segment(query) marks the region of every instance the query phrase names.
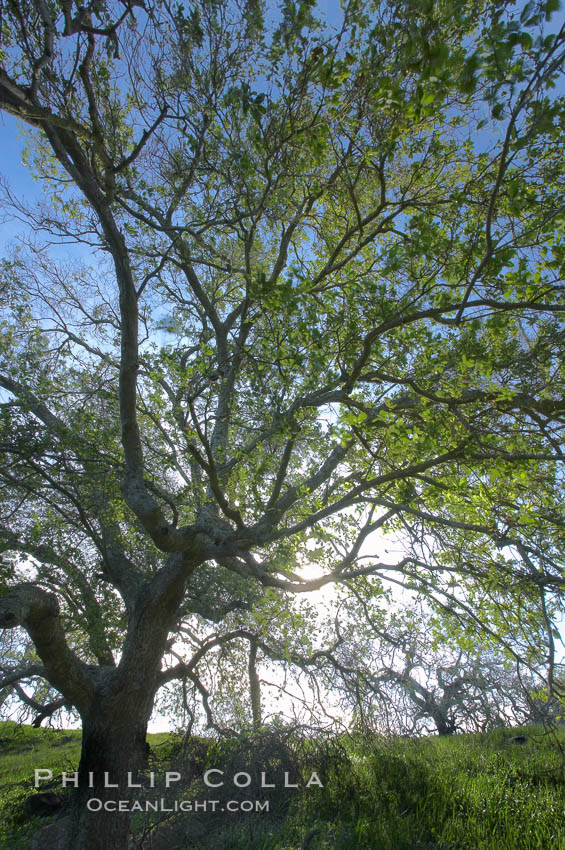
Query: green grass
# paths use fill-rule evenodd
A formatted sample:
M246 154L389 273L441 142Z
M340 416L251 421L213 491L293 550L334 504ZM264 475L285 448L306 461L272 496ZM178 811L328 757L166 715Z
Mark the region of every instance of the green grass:
M0 790L28 780L34 773L35 768L50 768L56 773L75 769L80 753L80 744L81 734L80 730L64 730L38 729L28 726L22 726L10 721L0 723Z
M549 735L537 728L526 730L529 739L525 747L505 744L504 739L521 730L501 730L485 735L459 735L448 738L400 739L345 737L323 742L288 740L273 733L232 742L195 741L194 749L180 754L177 738L164 734L148 737L157 758L153 767L182 769L183 759L193 767L191 783L177 792L183 798L204 799L212 797L198 778L207 767L220 767L228 776L236 770L255 771L287 764L307 777L313 768L319 771L325 786L298 793L274 790L270 814L223 816L174 816L154 831L151 846L174 850L299 850L308 830L318 829L307 850L544 850L565 850L565 790L563 734ZM32 789L34 768L49 767L56 774L77 769L81 732L35 729L0 723L0 820L0 850L28 850L31 837L42 821L28 822L23 815L23 802ZM135 821L138 830L149 826L145 815ZM247 788L239 796L254 798Z
M366 741L357 746L360 759L358 771L363 777L360 786L366 791L356 825L358 846L381 850L399 850L404 847L438 848L449 850L565 850L565 785L561 747L563 741L529 730L530 741L523 747L503 744L508 734L497 732L487 736L460 735L449 738L431 738L416 740L376 741L368 751ZM360 821L365 823L365 835L359 836Z
M80 753L80 731L71 730L59 731L47 729L35 729L29 726L22 726L10 721L0 723L0 847L4 850L28 850L34 831L42 825L42 821L38 819L29 820L24 816L23 805L26 797L33 793L34 768L51 768L55 774L75 769Z

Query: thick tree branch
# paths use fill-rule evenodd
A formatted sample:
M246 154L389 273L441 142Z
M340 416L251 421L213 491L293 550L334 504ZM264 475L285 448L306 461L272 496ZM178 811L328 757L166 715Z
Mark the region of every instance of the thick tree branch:
M10 588L5 596L0 597L0 628L12 629L21 626L26 629L34 643L37 653L44 663L46 676L51 684L59 690L81 712L87 709L94 695L94 682L86 664L79 660L68 646L59 615L59 606L55 596L32 584L25 583Z
M1 677L0 680L0 689L33 677L39 677L46 678L46 669L44 666L37 664L33 664L14 670L8 670L0 668Z

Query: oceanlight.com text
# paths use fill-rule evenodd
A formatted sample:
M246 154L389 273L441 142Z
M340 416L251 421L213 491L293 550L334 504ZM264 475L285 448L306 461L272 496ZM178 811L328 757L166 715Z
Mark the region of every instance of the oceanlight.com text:
M188 800L172 801L161 798L157 800L134 801L125 799L119 800L102 800L98 798L92 798L87 801L87 809L92 812L98 812L103 810L109 812L203 812L269 812L269 801L261 800L230 800L221 804L219 800Z

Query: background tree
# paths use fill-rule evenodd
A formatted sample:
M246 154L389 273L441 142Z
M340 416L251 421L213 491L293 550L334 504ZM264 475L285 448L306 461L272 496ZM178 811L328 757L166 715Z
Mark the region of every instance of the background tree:
M486 731L495 727L550 722L563 712L557 697L549 695L546 660L541 642L537 658L522 652L517 645L504 647L475 634L472 641L465 641L459 632L446 633L445 617L439 617L430 610L428 601L406 603L404 608L394 611L368 604L369 594L365 593L347 605L338 630L339 638L332 655L325 658L324 673L328 687L341 694L343 708L349 713L353 712L360 728L392 734L423 734L433 731L442 736L463 731Z
M0 646L0 717L16 717L19 723L31 721L34 727L39 727L47 719L51 722L52 718L65 715L68 719L68 707L59 693L48 685L44 677L44 668L34 651L33 645L23 630L14 629L4 634Z
M45 188L46 202L30 210L8 191L5 199L34 226L36 242L5 262L1 343L2 531L6 551L21 557L7 574L0 626L26 629L44 666L46 679L81 716L83 733L80 779L68 840L72 848L126 848L128 815L87 812L85 799L104 796L103 771L120 783L143 760L145 732L157 690L169 674L161 668L203 574L208 584L196 603L214 608L251 603L262 587L296 593L373 574L450 599L459 581L470 610L483 622L481 587L493 580L474 556L499 527L508 492L520 524L533 527L541 514L556 546L562 532L563 361L555 353L563 330L563 104L554 87L565 57L564 32L544 32L555 0L517 7L501 0L448 3L348 3L326 24L309 1L266 9L258 2L202 0L195 6L125 2L62 3L28 0L3 7L0 106L32 127L27 158ZM364 558L363 543L396 522L423 546L436 539L429 558L411 550L393 562ZM516 569L523 587L563 590L562 566L550 554L525 573L507 558L497 588L502 607ZM40 237L77 246L65 262L41 248ZM31 556L38 565L34 581L22 566ZM454 531L462 551L441 543ZM306 565L316 565L317 577L303 578Z

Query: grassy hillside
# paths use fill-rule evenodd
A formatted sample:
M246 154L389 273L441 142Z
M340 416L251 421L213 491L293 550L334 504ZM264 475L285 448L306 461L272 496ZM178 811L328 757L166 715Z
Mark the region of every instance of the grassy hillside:
M146 835L143 847L154 850L298 850L307 844L308 850L533 850L565 850L565 786L563 736L548 735L538 728L525 730L529 740L523 746L504 743L506 738L520 730L417 740L399 739L334 738L315 742L293 738L281 733L250 734L237 741L196 740L183 749L181 740L166 734L149 736L153 771L178 770L184 779L166 799L169 809L175 800L219 800L216 812L134 814L136 835ZM33 790L33 772L36 767L51 768L55 775L77 769L81 732L45 730L0 723L0 850L28 850L33 832L49 820L29 819L24 815L23 802ZM325 786L284 790L282 778L287 770L291 781L305 781L314 769ZM210 767L225 771L225 787L209 790L202 783L203 772ZM231 777L240 770L253 777L249 788L235 788ZM241 812L255 801L269 802L269 811ZM273 789L259 789L261 770L278 786ZM220 811L229 799L239 809L232 814ZM163 791L146 791L147 799L162 797Z

